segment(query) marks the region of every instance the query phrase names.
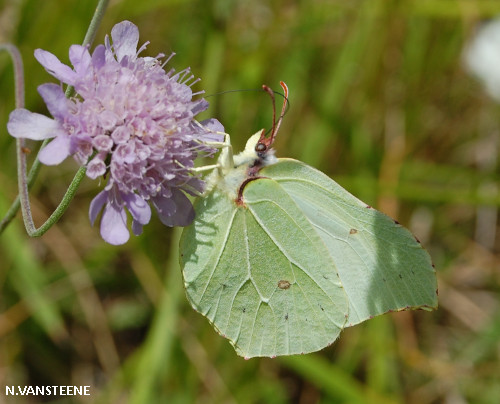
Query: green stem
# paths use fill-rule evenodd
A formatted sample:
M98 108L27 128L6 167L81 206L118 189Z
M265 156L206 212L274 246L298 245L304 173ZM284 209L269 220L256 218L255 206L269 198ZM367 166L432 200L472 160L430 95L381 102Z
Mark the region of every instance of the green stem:
M40 237L57 222L67 209L77 190L82 180L84 179L86 171L86 167L84 166L79 168L60 203L48 219L37 229L33 222L29 202L24 207L23 203L21 206L27 232L30 237ZM27 188L23 188L23 192L26 192L26 199L27 197ZM21 200L24 198L21 195Z
M57 222L64 213L69 205L85 175L86 167L81 167L77 172L62 200L53 213L44 224L37 229L33 221L29 201L28 191L35 180L40 168L40 163L37 157L27 177L26 174L26 156L24 152L24 139L21 138L16 140L17 159L18 167L18 179L19 195L15 200L0 223L0 233L6 228L17 212L21 205L21 208L26 229L28 233L31 237L37 237L42 235L53 225ZM7 50L10 54L13 60L16 86L16 108L24 108L24 84L22 62L19 52L15 46L11 45L2 45L0 50ZM82 45L90 45L95 38L97 31L110 0L99 0L98 4L95 11L84 39ZM73 89L69 86L66 91L66 97L72 93ZM42 144L42 148L47 144L49 140L45 140Z
M16 108L24 108L24 78L22 58L18 49L14 45L8 44L0 44L0 51L7 51L12 59L13 64L15 87L15 104ZM0 223L0 233L6 228L17 212L20 205L18 196L7 212L5 216ZM21 151L24 146L24 139L17 139L16 144L16 149Z
M94 40L99 26L104 16L106 10L110 0L100 0L97 6L84 39L82 45L88 45L92 44Z
M25 100L24 93L24 81L23 66L22 57L17 47L11 44L0 44L0 51L4 50L8 52L12 59L14 69L15 85L15 92L16 108L23 108Z

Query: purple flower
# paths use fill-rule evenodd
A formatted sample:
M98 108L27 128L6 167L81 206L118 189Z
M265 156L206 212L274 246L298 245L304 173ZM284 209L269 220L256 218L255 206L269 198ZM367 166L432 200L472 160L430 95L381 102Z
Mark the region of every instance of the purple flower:
M216 151L205 143L209 141L223 141L222 126L215 118L199 123L193 117L208 108L208 103L203 99L193 101L192 85L196 83L188 68L176 74L173 69L167 72L162 68L170 59L162 62L163 54L154 57L138 57L148 43L137 50L139 35L138 28L128 20L113 26L111 33L112 44L106 35L104 46L99 44L91 55L87 47L76 45L70 46L69 57L74 69L63 64L52 53L39 49L35 50L35 57L47 71L62 82L74 87L76 95L70 99L66 98L60 84L44 84L37 88L54 119L23 109L12 111L7 128L12 136L38 140L54 138L39 154L40 162L49 165L58 164L71 155L82 165L87 166L87 176L93 179L103 176L108 179L106 186L91 202L89 214L92 225L102 209L101 234L104 240L112 244L124 244L129 238L126 210L132 217L132 229L135 235L142 233L142 226L148 223L151 217L150 203L156 210L162 222L168 226L186 226L193 220L194 210L185 193L194 195L204 191L204 182L192 174L193 161L200 155L211 155Z

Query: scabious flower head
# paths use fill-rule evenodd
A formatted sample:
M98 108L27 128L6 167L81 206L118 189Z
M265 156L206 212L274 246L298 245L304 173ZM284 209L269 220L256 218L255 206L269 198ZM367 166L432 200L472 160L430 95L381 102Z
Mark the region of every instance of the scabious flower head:
M204 182L192 174L193 160L201 155L211 155L216 151L205 143L209 141L223 141L223 126L214 118L200 123L193 118L209 106L204 99L194 100L191 86L196 82L188 69L178 72L164 70L163 54L153 57L138 57L148 43L137 50L139 35L138 28L128 20L113 26L111 33L112 44L106 35L104 46L99 44L91 55L87 47L75 45L70 46L69 55L73 68L63 64L52 54L39 48L35 52L35 57L47 71L62 82L74 87L76 95L70 99L66 98L59 84L43 84L38 89L54 119L23 109L17 109L10 114L7 131L13 136L38 140L54 138L39 154L40 162L49 165L58 164L70 155L87 168L86 175L93 179L100 177L108 178L105 187L91 202L89 214L92 225L103 208L100 228L103 239L112 244L124 244L129 238L126 210L132 217L132 229L135 235L142 233L142 226L148 223L151 217L151 205L155 208L162 222L168 226L186 226L194 219L194 210L185 193L196 194L204 191Z

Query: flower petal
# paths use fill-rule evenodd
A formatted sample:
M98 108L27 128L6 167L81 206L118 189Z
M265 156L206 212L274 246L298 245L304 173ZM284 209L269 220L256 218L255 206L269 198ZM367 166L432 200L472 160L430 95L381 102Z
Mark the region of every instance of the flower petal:
M208 109L209 105L209 103L203 98L196 101L191 110L193 114L193 115L197 115L199 113L204 111Z
M165 222L170 222L168 218L174 215L176 211L176 206L174 200L168 197L162 195L156 196L151 198L151 201L159 216L163 224L169 225Z
M41 162L46 165L56 165L60 163L70 155L70 139L68 135L64 134L61 134L58 136L41 150L38 157Z
M122 195L122 197L125 202L128 209L135 221L143 225L149 223L151 216L151 209L148 203L142 198L136 194L130 193L131 194Z
M142 234L143 229L143 225L137 221L135 220L133 220L132 223L132 230L134 235L138 236Z
M7 126L8 131L11 136L18 138L26 138L36 140L41 140L51 138L57 136L62 130L61 125L56 121L40 114L31 112L25 109L16 109L10 113L9 120Z
M49 111L53 117L58 119L62 121L67 115L69 113L68 108L68 101L63 92L61 86L54 83L46 83L48 84L43 84L38 87L38 91L44 100L46 104Z
M87 169L86 174L89 178L94 179L106 173L106 166L103 160L95 156L87 165Z
M199 178L197 177L191 177L186 183L185 185L184 192L194 196L197 196L202 193L205 189L205 182Z
M137 48L139 37L139 31L136 25L135 25L129 21L124 21L117 24L112 28L111 35L114 49L118 62L125 56L129 56L135 58L137 52Z
M92 227L99 213L108 199L109 192L105 190L103 190L91 201L89 209L89 217Z
M204 128L208 130L208 133L200 135L200 138L205 141L220 142L224 142L225 135L223 134L225 130L223 126L217 119L210 118L199 123L204 126Z
M183 192L174 188L172 190L172 197L168 199L159 197L153 198L155 208L157 209L161 222L166 225L171 227L176 226L187 226L193 221L195 214L193 207L189 199L185 196ZM175 208L171 208L173 203Z
M112 111L107 110L103 110L98 116L99 122L101 126L104 130L110 130L114 129L117 123L118 119L117 115Z
M69 58L72 64L77 75L81 77L86 75L92 63L92 59L88 50L88 47L80 45L72 45L69 50Z
M214 118L209 118L211 119L207 119L200 122L204 127L210 131L215 132L220 132L224 133L225 132L225 128L224 127L218 120Z
M49 73L63 82L72 85L74 85L77 77L76 73L68 66L60 62L58 58L54 55L44 50L40 49L36 49L34 53L35 57L38 61Z
M127 221L125 209L116 205L116 204L110 202L105 206L101 221L100 232L103 239L110 244L115 245L120 245L126 243L130 236L127 226Z
M94 50L93 54L92 55L92 65L93 65L95 69L99 69L105 65L106 59L105 55L106 53L106 49L104 45L98 45Z
M106 135L98 135L92 139L92 146L100 152L107 152L111 151L112 147L113 147L114 143L110 136Z
M119 126L111 133L111 137L116 144L120 144L125 143L127 142L131 135L130 129L128 127L124 126Z
M188 226L193 221L195 216L195 212L191 202L186 196L183 192L177 189L173 189L173 198L176 204L176 214L173 218L171 226Z

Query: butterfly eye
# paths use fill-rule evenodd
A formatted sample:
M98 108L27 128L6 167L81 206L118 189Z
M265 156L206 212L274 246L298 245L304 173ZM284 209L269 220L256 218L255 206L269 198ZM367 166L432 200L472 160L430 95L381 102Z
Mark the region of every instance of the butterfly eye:
M255 148L256 153L257 152L264 152L267 148L265 144L258 142Z

